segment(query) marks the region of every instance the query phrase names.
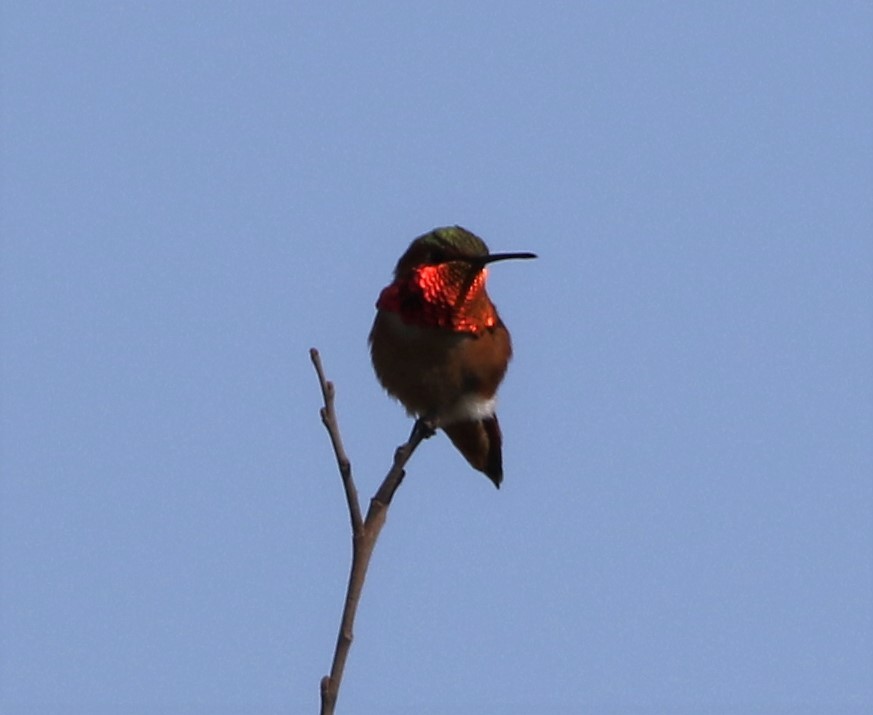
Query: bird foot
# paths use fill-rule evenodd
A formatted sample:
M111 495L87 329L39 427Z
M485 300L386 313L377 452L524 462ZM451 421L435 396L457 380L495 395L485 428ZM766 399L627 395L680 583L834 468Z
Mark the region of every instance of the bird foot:
M410 442L418 434L422 440L428 439L436 433L437 423L437 419L423 417L416 420L410 435Z

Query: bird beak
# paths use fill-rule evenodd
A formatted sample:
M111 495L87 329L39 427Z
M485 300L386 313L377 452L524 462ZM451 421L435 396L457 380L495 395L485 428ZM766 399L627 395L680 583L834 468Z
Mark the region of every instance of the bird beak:
M492 253L483 257L469 261L483 266L497 261L513 259L532 259L537 258L536 254L528 252L509 252L505 253Z

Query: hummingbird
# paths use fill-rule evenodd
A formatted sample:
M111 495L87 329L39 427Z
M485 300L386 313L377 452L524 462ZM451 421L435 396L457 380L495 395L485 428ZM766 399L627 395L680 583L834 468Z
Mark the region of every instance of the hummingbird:
M487 265L501 260L536 258L532 252L491 253L483 240L461 226L439 227L414 239L396 265L393 281L381 291L376 304L377 312L369 338L372 362L378 379L390 396L400 401L410 415L442 429L473 468L484 473L499 489L503 477L501 432L495 409L497 389L505 374L512 354L511 337L486 291Z

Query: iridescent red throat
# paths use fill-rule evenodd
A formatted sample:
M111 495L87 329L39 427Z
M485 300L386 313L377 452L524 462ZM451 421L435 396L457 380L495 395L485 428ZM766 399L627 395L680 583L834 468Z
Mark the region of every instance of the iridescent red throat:
M378 309L397 313L406 324L428 327L435 327L458 332L476 333L494 326L497 321L497 314L485 291L487 272L484 268L477 271L464 264L445 263L436 265L424 265L413 268L409 275L395 281L381 292L376 305Z

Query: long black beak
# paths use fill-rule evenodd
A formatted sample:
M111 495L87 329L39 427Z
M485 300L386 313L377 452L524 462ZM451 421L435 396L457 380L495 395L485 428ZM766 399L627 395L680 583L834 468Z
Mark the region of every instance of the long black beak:
M504 253L493 253L480 257L472 257L462 259L473 265L483 267L484 265L498 261L513 259L532 259L537 258L536 254L528 252L508 252Z

